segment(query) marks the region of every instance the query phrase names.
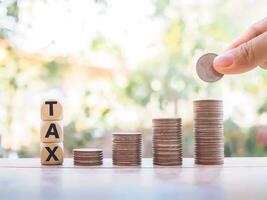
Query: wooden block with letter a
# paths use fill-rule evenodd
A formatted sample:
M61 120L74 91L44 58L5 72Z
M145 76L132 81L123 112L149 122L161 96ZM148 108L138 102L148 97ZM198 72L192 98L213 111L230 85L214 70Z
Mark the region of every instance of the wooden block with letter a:
M48 143L54 143L63 142L63 129L62 122L60 121L42 121L40 127L40 138L41 142Z
M61 102L58 100L48 99L50 100L45 100L42 102L41 109L41 119L45 121L57 121L62 120L63 116L63 108Z
M40 147L41 163L41 164L46 165L61 165L63 162L64 158L63 143L41 143Z

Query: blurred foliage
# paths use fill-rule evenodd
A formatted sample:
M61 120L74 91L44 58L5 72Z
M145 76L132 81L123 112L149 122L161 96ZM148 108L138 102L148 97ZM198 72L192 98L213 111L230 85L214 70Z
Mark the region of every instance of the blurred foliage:
M169 5L170 4L170 0L155 0L154 5L155 3L155 15L158 16L163 15L165 10Z
M240 91L254 97L258 95L256 112L259 117L266 114L267 106L266 95L261 92L262 88L267 88L267 73L255 72L258 78L252 78L248 75L244 75L242 79L225 78L223 85L216 84L212 85L202 83L191 74L195 65L194 58L207 50L217 52L221 51L226 44L244 31L244 20L239 20L240 15L245 15L235 11L237 7L244 12L252 5L247 1L225 1L215 0L206 6L200 3L188 4L171 0L153 0L153 6L154 12L148 17L153 20L160 19L164 24L161 36L158 40L156 45L152 43L150 48L158 48L157 52L139 63L137 67L132 70L117 68L114 74L108 71L106 80L96 80L91 75L81 81L85 89L77 98L81 98L80 110L74 112L65 125L64 143L67 154L71 154L72 148L89 146L96 141L107 139L111 131L124 128L143 130L149 133L149 127L143 124L151 120L142 116L151 112L150 107L155 106L154 110L163 113L171 107L173 111L172 116L178 116L181 110L190 111L180 102L187 102L188 106L192 100L201 96L211 97L215 94L220 96L224 89ZM0 26L0 48L5 53L5 57L0 63L0 92L2 96L0 108L6 115L0 116L1 130L0 134L4 137L11 135L14 127L16 115L14 107L15 102L20 102L20 93L27 92L34 84L44 84L43 90L56 88L65 83L69 83L72 73L87 72L85 67L74 70L76 63L71 62L69 57L55 57L43 58L37 57L26 58L19 48L11 42L19 20L19 8L17 0L7 1L0 1L0 7L4 11L0 20L1 24L12 23L7 26ZM267 132L264 128L258 126L242 127L235 119L235 115L242 119L242 113L235 109L236 113L225 121L225 156L267 156L267 143L265 143L265 136ZM123 47L111 41L100 32L88 45L88 53L104 52L115 57L121 65L125 65ZM116 111L122 108L118 106L125 106L121 113L130 107L138 113L138 122L132 128L116 119ZM184 136L184 156L193 156L193 144L192 121L185 121L183 128ZM23 146L17 151L19 156L24 157L38 156L38 139L34 138L30 145ZM104 0L96 0L95 3L104 5L104 9L109 10L109 2ZM151 147L151 140L144 142ZM35 126L33 134L39 133ZM151 152L146 150L145 154L149 156ZM63 96L67 93L61 88Z
M7 16L11 16L15 18L16 21L18 21L18 13L19 15L18 10L18 5L17 1L14 0L13 3L11 0L11 2L7 7Z
M15 30L13 30L8 27L16 27L14 26L18 20L19 11L18 4L17 0L10 0L8 1L0 1L0 8L2 8L2 11L6 11L3 13L1 13L1 16L0 23L5 25L7 26L0 26L0 38L7 38Z
M117 56L120 57L122 53L121 52L121 48L117 45L116 45L109 41L103 36L102 35L98 35L97 37L92 40L91 47L92 51L105 51L112 54Z
M51 60L44 63L43 62L44 68L44 69L40 75L43 80L48 80L54 82L58 80L59 78L63 78L64 76L64 71L68 70L69 66L70 68L68 61L66 60L59 61L55 60Z

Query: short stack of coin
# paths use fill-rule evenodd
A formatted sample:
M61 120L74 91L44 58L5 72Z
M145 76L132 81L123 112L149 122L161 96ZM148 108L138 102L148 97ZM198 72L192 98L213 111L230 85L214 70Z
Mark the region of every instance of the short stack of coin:
M123 166L136 166L141 165L142 159L142 134L137 132L138 133L132 132L117 132L113 133L113 140L112 153L113 163L114 165Z
M193 102L194 108L194 122L195 144L195 164L212 165L219 165L224 163L224 138L223 115L223 102L220 100L197 100Z
M74 158L74 165L87 166L91 166L102 165L103 161L103 153L102 149L88 148L84 148L80 149L75 149L73 150Z
M154 119L152 120L153 126L153 161L154 165L171 166L178 165L182 165L182 139L181 122L181 118L163 118L159 119Z

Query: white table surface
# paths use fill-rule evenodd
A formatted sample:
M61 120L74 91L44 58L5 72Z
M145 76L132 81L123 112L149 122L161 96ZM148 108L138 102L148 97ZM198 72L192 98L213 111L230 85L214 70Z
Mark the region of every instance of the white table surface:
M103 166L95 167L81 167L73 166L73 159L65 159L63 166L41 166L38 158L34 159L0 159L0 200L6 199L10 200L29 199L55 199L59 200L64 199L98 199L118 199L125 200L130 199L139 200L143 199L147 200L151 199L155 200L162 199L203 199L207 200L220 199L233 199L237 200L246 199L267 199L267 158L225 158L225 164L222 166L205 166L195 165L193 158L185 158L181 167L160 167L152 166L152 159L143 159L143 163L141 167L121 167L113 166L111 159L105 159Z

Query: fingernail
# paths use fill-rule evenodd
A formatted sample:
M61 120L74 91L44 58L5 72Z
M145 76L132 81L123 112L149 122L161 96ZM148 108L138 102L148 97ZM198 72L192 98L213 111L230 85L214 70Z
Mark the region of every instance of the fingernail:
M215 67L224 68L225 68L232 65L234 60L232 54L228 53L224 53L220 55L215 58L213 63Z

